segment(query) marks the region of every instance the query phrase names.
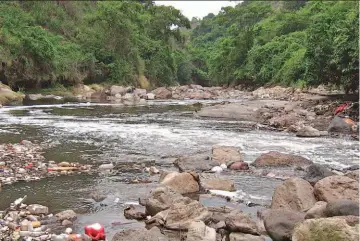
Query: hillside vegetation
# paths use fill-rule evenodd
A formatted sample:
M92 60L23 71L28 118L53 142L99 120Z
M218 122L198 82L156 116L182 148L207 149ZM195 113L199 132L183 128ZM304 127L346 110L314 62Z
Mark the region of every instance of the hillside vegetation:
M225 7L218 15L210 14L201 20L195 18L190 21L182 15L180 11L172 7L158 6L150 1L33 1L24 1L0 2L0 80L15 90L45 88L61 85L70 86L79 83L113 83L138 86L144 88L194 83L205 85L241 85L253 87L276 84L301 87L323 84L342 87L347 91L358 90L359 50L358 46L359 30L358 14L359 10L359 2L345 1L334 1L324 2L299 0L288 2L245 1L235 7Z

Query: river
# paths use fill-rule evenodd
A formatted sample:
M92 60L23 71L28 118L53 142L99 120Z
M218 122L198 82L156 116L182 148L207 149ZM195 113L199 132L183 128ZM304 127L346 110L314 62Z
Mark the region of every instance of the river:
M44 156L49 160L89 163L97 162L106 163L152 163L160 169L173 169L172 164L176 156L211 150L212 145L217 144L241 147L246 162L251 162L263 152L276 151L301 155L317 163L328 164L340 169L358 163L359 147L356 141L327 137L308 139L297 138L293 134L256 130L247 122L200 118L192 113L198 108L194 101L152 101L147 106L125 107L121 105L93 103L4 107L0 109L0 143L18 142L24 139L41 143L50 144L54 147L45 150ZM148 174L132 170L122 170L116 175L94 175L66 176L26 183L17 183L11 186L4 186L0 194L0 210L5 208L15 199L28 194L27 203L37 203L49 206L51 213L70 208L80 213L76 228L80 229L87 223L102 222L111 235L121 228L141 226L137 222L125 224L120 227L112 225L113 222L126 222L123 216L123 207L129 202L137 202L139 197L144 197L156 184L155 182L147 184L127 184L131 179L144 177ZM233 180L240 196L245 197L249 200L265 205L270 203L273 190L281 182L280 180L235 173L224 173L219 175ZM102 204L84 204L90 193L97 190L104 191L108 195ZM224 205L223 199L202 199L210 205Z

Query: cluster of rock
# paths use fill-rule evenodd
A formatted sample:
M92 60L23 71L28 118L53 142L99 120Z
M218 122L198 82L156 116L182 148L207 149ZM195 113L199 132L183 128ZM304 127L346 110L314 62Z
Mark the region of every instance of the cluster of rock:
M179 157L174 163L180 172L168 172L160 171L159 186L151 192L146 199L139 199L140 206L130 206L123 211L126 218L145 221L146 228L125 230L118 233L114 236L113 241L134 240L154 240L221 241L225 240L236 241L264 241L266 236L270 236L273 241L307 241L326 240L333 241L358 240L359 206L359 172L358 167L352 167L342 172L332 171L327 167L313 163L304 157L277 152L270 152L262 154L250 165L250 169L293 167L304 169L303 177L289 177L275 189L270 208L258 210L258 221L241 210L228 207L206 207L196 199L192 199L188 195L208 190L221 190L232 192L236 190L232 181L215 177L208 178L202 174L209 172L215 172L214 167L231 170L231 166L246 166L246 168L232 168L240 171L249 171L249 166L244 164L240 150L235 147L215 145L210 156L205 153L188 156Z
M50 213L48 207L36 204L27 205L23 203L27 196L23 198L19 198L12 203L9 208L4 211L0 212L0 240L32 240L36 241L55 240L60 234L62 236L71 235L73 222L77 219L76 213L72 210L66 210L54 215ZM62 234L64 231L67 233Z
M23 98L24 98L23 94L18 93L11 90L11 89L9 86L5 85L0 82L0 108L3 104L4 105L11 103L21 103Z
M42 147L24 139L20 144L6 144L0 145L0 186L6 184L11 184L18 181L30 181L39 180L46 177L52 176L73 174L74 173L87 173L92 171L91 166L89 165L84 165L77 163L62 162L57 164L53 161L46 162L44 157L41 151Z
M325 167L314 164L308 167L304 179L296 177L290 178L276 188L274 192L271 205L271 209L266 211L260 215L264 221L265 228L270 237L275 241L288 240L302 241L325 240L350 241L359 239L359 235L358 231L359 225L359 183L358 178L359 170L349 172L345 175L336 175Z

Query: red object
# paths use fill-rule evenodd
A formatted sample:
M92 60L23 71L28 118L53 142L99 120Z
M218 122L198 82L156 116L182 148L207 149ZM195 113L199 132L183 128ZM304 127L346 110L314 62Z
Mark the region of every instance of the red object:
M105 237L105 232L104 228L101 224L97 223L91 225L85 226L85 234L89 236L93 241L104 240L105 240L106 236Z
M346 106L347 108L348 106L347 102L346 104L342 104L338 107L336 109L334 114L336 115L341 112L345 110Z
M33 167L33 163L29 163L29 164L24 167L24 168L28 169Z

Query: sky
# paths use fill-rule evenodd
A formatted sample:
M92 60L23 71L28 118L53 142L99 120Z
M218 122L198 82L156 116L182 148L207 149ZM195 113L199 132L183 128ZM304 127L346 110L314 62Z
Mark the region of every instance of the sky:
M222 7L229 6L234 6L240 2L241 1L185 1L155 1L156 5L161 5L172 6L180 10L181 10L182 14L184 15L190 20L194 17L198 17L202 18L210 13L218 14Z

